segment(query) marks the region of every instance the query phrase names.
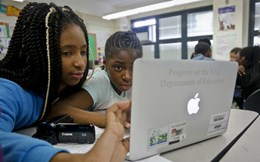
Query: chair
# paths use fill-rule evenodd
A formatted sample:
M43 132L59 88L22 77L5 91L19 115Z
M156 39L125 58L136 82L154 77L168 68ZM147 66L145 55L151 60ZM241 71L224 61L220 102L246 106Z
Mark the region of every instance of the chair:
M257 90L252 93L252 94L247 97L244 103L244 109L247 110L251 110L259 113L260 115L260 89Z

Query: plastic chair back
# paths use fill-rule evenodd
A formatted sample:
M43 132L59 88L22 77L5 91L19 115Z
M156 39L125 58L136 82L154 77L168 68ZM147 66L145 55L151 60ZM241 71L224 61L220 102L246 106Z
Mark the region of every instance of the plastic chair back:
M246 110L250 110L258 112L260 115L260 89L257 90L247 97L244 103L244 109Z

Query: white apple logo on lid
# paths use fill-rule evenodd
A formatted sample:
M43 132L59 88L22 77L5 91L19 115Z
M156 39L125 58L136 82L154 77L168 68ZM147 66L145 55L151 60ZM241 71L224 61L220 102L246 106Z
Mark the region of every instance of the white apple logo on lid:
M198 112L199 108L199 104L200 98L198 98L199 93L195 93L197 94L193 97L195 98L191 98L188 103L187 108L189 114L191 115L192 114L196 114Z

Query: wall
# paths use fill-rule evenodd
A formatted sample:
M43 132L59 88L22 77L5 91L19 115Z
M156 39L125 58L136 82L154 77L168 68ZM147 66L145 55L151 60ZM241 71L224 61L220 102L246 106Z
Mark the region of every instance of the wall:
M105 43L108 37L116 31L121 29L119 25L118 28L115 22L116 21L111 21L105 20L100 17L89 15L84 14L82 13L76 12L83 20L87 27L89 33L93 33L96 34L96 40L97 48L100 48L103 55L103 51L105 44ZM17 17L11 16L6 16L5 14L1 14L0 12L0 22L6 22L10 24L15 24ZM21 3L8 0L0 0L0 3L6 5L12 5L20 9L21 9L28 3ZM3 58L3 54L0 58L0 60L2 56Z
M214 26L215 26L214 30L213 41L216 41L217 36L221 38L221 33L217 30L218 22L217 9L220 7L234 5L237 7L237 29L233 32L238 36L235 42L229 43L227 47L224 47L228 50L222 52L224 56L216 55L218 56L212 55L218 59L224 60L228 60L228 51L234 46L238 46L243 47L247 45L248 39L249 4L249 0L204 0L201 2L197 2L190 5L185 5L151 12L145 13L110 21L104 20L100 17L92 16L80 13L77 13L84 21L88 29L88 32L96 34L97 42L97 47L100 47L102 52L104 48L106 39L114 32L120 30L130 30L131 28L130 24L130 20L149 16L167 13L171 12L175 12L192 8L196 8L206 6L213 5L214 19ZM5 0L0 1L1 3L7 5L13 5L21 9L26 3L21 3ZM15 23L17 17L8 17L0 13L0 21L4 21L10 23ZM214 53L219 53L219 51L216 43L214 43L213 50Z
M102 50L104 48L105 44L106 41L108 37L116 31L120 29L116 28L116 25L114 21L103 20L101 17L93 16L88 15L80 13L76 13L84 20L84 24L85 23L89 33L94 33L96 34L97 44L97 49L99 46Z
M14 26L16 22L17 18L18 17L12 16L6 16L5 14L1 13L0 14L0 22L4 22L10 24L12 26ZM15 2L4 0L1 1L1 0L0 1L1 4L8 5L12 5L17 7L18 8L23 8L24 6L24 4L16 2ZM0 61L5 55L6 49L3 50L5 51L1 51L0 54Z
M213 38L214 42L213 49L214 53L213 57L218 60L229 60L229 54L231 49L235 47L243 47L247 46L248 40L249 8L249 1L247 0L217 0L219 1L214 1L213 5L214 21L214 32ZM231 22L235 25L234 29L230 29L226 27L226 25L223 26L223 30L220 29L220 21L224 22L226 24ZM219 13L219 9L223 9L226 7L234 7L235 11L233 12Z

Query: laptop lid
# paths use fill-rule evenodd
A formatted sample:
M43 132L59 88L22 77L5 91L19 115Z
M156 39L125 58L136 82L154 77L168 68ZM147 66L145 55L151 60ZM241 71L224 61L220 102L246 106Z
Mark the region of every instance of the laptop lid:
M225 61L181 60L145 59L138 59L134 62L133 75L132 98L130 139L130 151L127 159L132 160L136 160L185 146L223 134L227 129L229 117L233 96L237 72L237 63Z

